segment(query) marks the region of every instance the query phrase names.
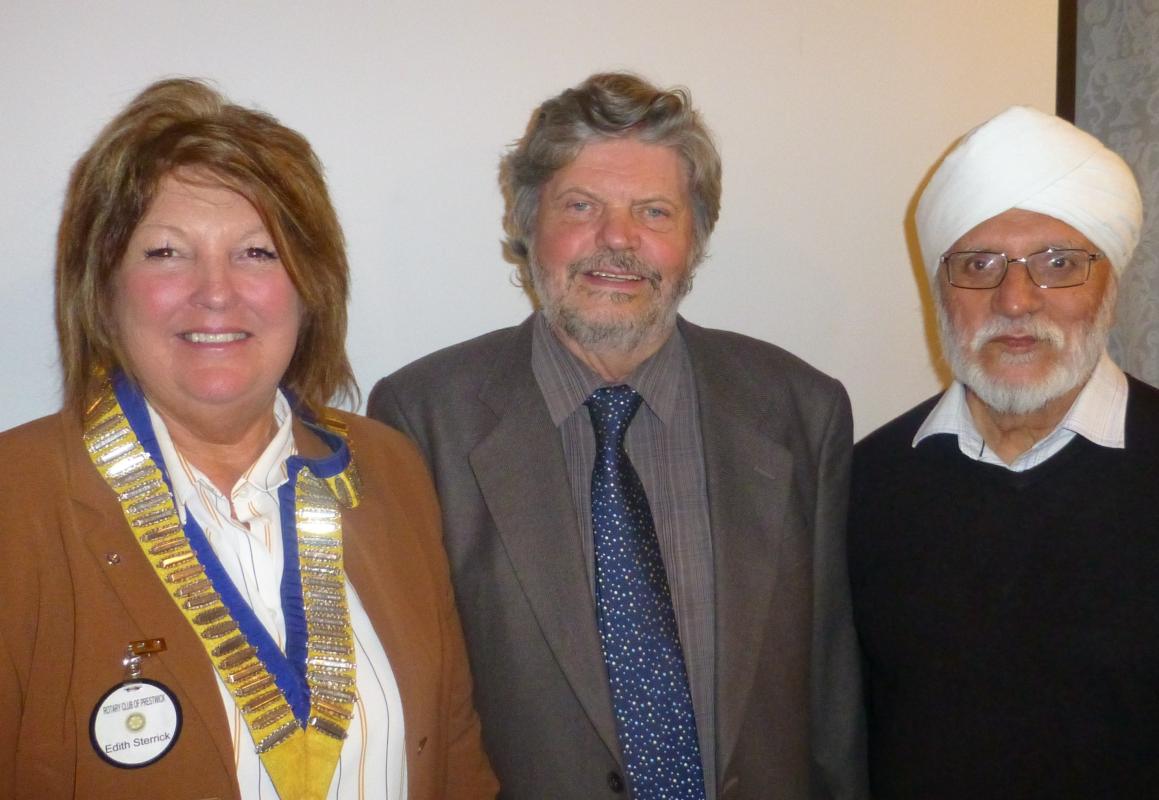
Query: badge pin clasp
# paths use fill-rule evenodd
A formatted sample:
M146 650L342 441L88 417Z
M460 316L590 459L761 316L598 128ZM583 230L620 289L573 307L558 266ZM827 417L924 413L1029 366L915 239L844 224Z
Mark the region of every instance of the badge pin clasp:
M142 672L142 661L146 657L163 652L168 648L164 638L153 638L151 639L133 641L127 644L124 657L121 662L125 668L125 681L135 681L140 679Z

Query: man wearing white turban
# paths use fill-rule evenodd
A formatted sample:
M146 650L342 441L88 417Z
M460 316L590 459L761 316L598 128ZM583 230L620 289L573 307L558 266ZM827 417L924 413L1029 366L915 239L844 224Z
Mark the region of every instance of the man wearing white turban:
M967 134L938 167L918 202L916 221L923 259L937 309L941 344L955 379L949 388L871 434L855 447L849 532L851 581L865 669L872 791L875 798L1130 798L1155 796L1159 786L1159 623L1159 392L1122 372L1104 352L1119 278L1138 242L1143 210L1139 190L1128 165L1097 140L1059 118L1014 106Z

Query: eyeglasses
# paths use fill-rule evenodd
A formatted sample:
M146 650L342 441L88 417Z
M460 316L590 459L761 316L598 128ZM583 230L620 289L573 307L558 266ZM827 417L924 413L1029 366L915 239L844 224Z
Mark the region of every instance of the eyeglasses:
M984 251L963 251L947 253L941 256L939 262L946 265L946 273L950 284L958 288L975 289L990 289L999 286L1005 278L1010 264L1023 262L1032 281L1041 288L1063 288L1081 285L1089 279L1092 264L1104 255L1080 249L1049 249L1012 260L1004 254Z

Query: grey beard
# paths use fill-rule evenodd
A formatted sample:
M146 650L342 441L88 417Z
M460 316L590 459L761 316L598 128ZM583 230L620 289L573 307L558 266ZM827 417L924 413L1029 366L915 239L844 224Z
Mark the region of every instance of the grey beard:
M1012 323L997 317L977 332L971 341L965 341L953 327L940 292L935 304L941 345L954 378L967 387L990 408L1000 414L1022 415L1034 412L1086 382L1089 378L1107 344L1116 300L1116 287L1113 283L1108 285L1094 321L1077 327L1070 342L1058 326L1045 320L1032 320L1017 328L1047 340L1057 349L1062 351L1062 357L1045 378L1033 384L1007 382L989 375L976 357L977 351L985 341L1014 327Z
M658 272L632 253L625 251L602 251L569 265L565 285L557 297L543 290L548 280L534 256L530 260L536 293L548 323L585 349L597 352L633 352L648 342L666 336L674 327L680 300L691 290L693 277L691 269L678 280L668 298L664 298L662 278ZM565 299L566 289L584 273L600 266L611 266L618 271L640 276L650 284L652 292L651 301L642 315L623 318L593 319L568 306ZM608 292L611 304L631 302L629 294Z

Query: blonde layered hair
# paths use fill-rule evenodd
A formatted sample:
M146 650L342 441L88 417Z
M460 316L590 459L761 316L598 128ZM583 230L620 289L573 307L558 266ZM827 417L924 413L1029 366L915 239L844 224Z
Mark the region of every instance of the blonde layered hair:
M119 368L133 379L121 338L133 332L118 332L114 326L115 276L135 228L148 209L161 180L176 170L190 171L200 180L227 188L246 198L258 210L301 301L303 312L295 351L281 383L315 411L333 400L356 401L357 389L345 349L349 273L343 234L326 188L322 166L305 138L265 113L233 105L202 81L171 78L150 85L106 125L72 170L58 232L55 283L55 314L63 377L64 406L78 413L90 402L107 372Z

